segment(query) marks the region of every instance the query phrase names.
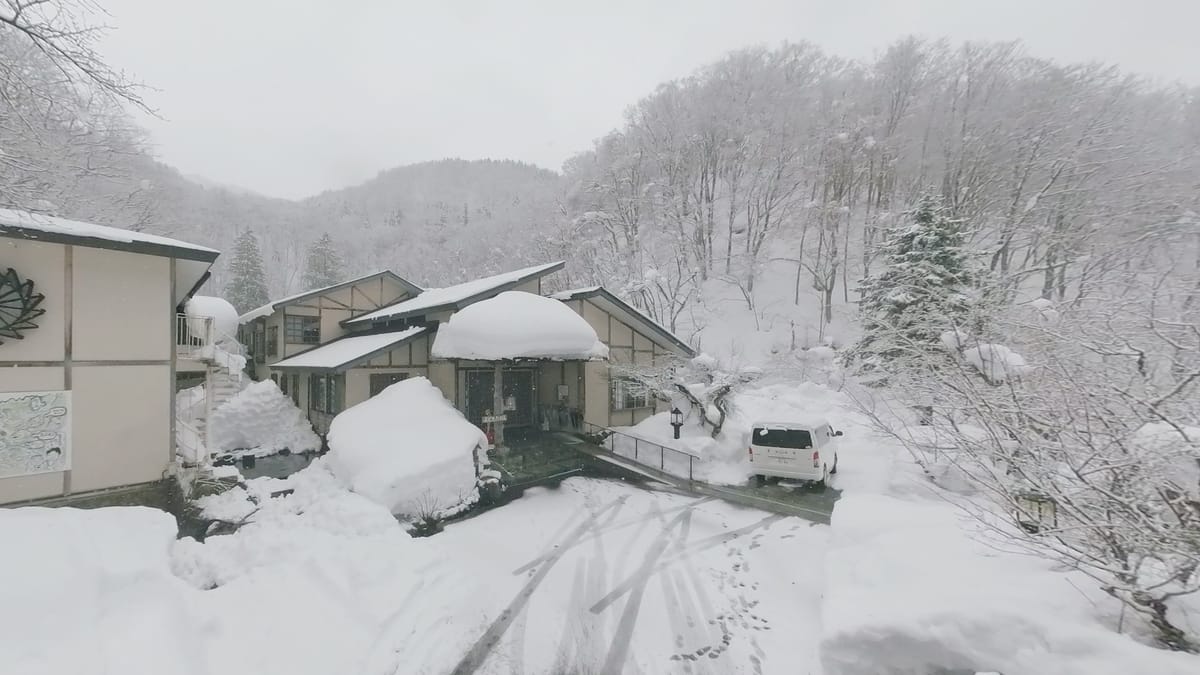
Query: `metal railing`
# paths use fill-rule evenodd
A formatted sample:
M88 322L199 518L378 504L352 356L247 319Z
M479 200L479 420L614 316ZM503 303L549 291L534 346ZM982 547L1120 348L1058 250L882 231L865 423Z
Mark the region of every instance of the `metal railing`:
M200 358L208 346L213 344L214 338L214 321L212 317L192 316L176 313L174 331L176 352L179 357L188 358Z
M694 465L701 457L691 452L666 446L637 436L584 421L582 424L584 433L595 440L596 444L619 456L679 477L686 475L688 481L694 481Z

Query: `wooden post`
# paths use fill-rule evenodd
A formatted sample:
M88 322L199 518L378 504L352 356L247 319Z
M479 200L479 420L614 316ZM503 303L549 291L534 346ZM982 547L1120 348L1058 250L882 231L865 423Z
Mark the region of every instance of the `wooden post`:
M496 362L494 366L493 415L505 415L504 406L502 372L502 362ZM494 423L495 448L498 452L503 448L504 434L504 421Z

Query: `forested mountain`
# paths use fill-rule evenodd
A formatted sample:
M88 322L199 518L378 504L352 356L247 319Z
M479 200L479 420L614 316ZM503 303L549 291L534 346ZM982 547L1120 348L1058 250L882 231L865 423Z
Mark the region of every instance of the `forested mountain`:
M941 196L951 217L963 220L970 246L1014 299L1023 292L1065 302L1094 291L1115 272L1153 260L1182 288L1194 288L1200 244L1200 99L1194 89L1157 85L1104 65L1062 65L1026 55L1015 43L951 45L906 38L869 63L842 60L804 43L742 50L683 79L668 82L630 108L625 124L567 162L562 175L518 162L442 160L387 170L362 184L293 202L200 184L149 158L136 131L115 107L53 83L53 67L39 51L4 38L6 69L0 164L0 203L173 235L229 251L244 228L258 234L271 295L301 290L307 247L328 232L349 276L389 267L419 283L439 285L547 259L570 259L563 285L604 282L672 328L718 342L752 343L751 325L768 351L789 350L831 337L844 343L857 298L857 281L873 271L882 236L924 192ZM207 291L220 293L228 280L223 258ZM18 132L17 120L39 124L39 135ZM53 101L33 91L58 91Z

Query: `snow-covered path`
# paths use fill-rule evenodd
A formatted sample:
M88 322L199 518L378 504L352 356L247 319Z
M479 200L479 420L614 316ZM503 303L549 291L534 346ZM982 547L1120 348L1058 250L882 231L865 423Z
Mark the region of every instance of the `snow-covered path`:
M570 479L557 490L538 489L506 507L448 528L432 542L486 580L497 609L457 666L455 673L548 673L571 672L622 673L818 673L819 610L827 529L801 520L730 506L715 500L648 491L609 481Z

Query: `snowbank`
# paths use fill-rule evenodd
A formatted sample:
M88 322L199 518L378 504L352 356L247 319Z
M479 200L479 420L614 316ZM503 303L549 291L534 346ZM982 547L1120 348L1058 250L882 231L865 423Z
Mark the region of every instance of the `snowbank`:
M385 506L393 513L413 516L425 511L453 509L476 499L476 463L484 464L487 441L483 432L466 420L425 377L414 377L390 386L378 395L348 409L334 418L329 433L329 466L348 488Z
M193 335L202 335L202 318L212 318L216 342L220 344L224 341L235 340L239 325L239 317L236 309L227 301L220 297L208 296L193 296L185 305L185 312L191 324Z
M434 546L412 540L384 508L347 490L320 464L284 480L261 479L248 483L259 504L250 503L242 489L211 499L251 517L235 534L176 542L175 519L160 511L142 508L69 509L0 509L0 541L7 542L0 563L0 671L23 675L74 675L78 673L119 673L123 675L328 675L332 673L448 673L498 611L491 596ZM292 488L290 496L270 499L269 492Z
M213 412L208 424L209 444L211 452L230 452L247 449L257 456L271 455L285 449L296 453L321 449L320 440L303 414L272 380L264 380L249 385Z
M93 510L33 508L0 509L0 539L5 543L0 565L0 643L0 671L25 675L111 672L126 675L169 675L199 672L193 660L204 661L195 638L205 633L205 622L189 604L189 588L169 572L169 555L177 533L174 519L162 511L146 508L110 508Z
M1115 632L1117 606L1086 578L1055 571L1050 563L1031 557L1001 552L984 544L980 527L947 501L904 499L874 494L847 494L837 503L832 520L832 545L824 566L827 582L824 596L822 658L826 671L850 675L884 673L925 673L951 669L1028 673L1095 675L1142 672L1163 675L1195 673L1200 662L1193 656L1153 649Z
M1017 378L1027 371L1028 367L1024 358L1004 345L988 343L983 343L967 349L962 352L963 358L974 367L990 382L996 384L1002 383L1011 378Z
M451 316L450 320L439 328L432 350L433 357L493 360L519 358L569 359L606 359L609 349L599 341L595 331L582 317L560 301L526 292L510 291L468 306Z

